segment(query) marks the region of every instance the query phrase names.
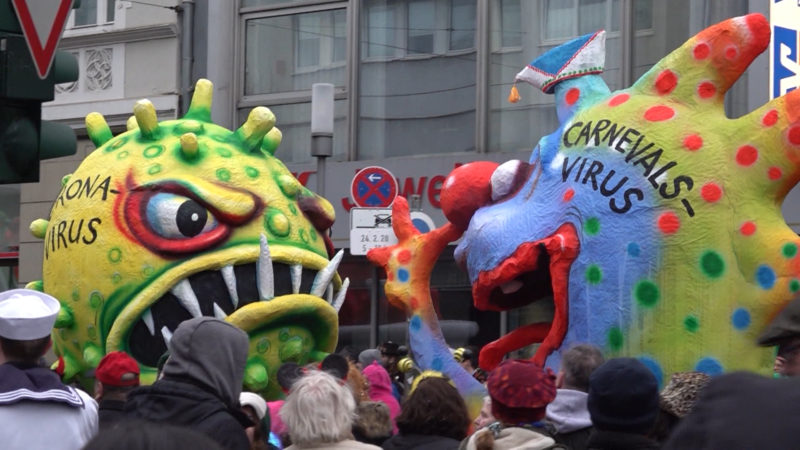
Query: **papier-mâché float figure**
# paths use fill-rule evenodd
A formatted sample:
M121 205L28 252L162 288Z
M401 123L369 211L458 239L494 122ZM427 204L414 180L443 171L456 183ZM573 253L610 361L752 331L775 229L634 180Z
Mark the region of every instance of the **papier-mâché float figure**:
M103 117L95 112L86 117L87 132L97 148L65 179L47 220L39 219L30 226L34 235L44 239L43 280L30 284L58 298L63 306L52 335L66 381L84 377L108 351L123 350L131 354L141 366L143 384L155 380L155 367L179 322L200 315L222 318L247 331L250 337L250 352L244 383L248 390L258 391L270 399L282 395L274 376L282 361L304 363L321 359L337 345L338 315L347 287L335 272L343 253L335 255L327 233L335 218L332 204L305 188L273 154L282 139L273 114L264 106L253 109L244 125L232 132L211 122L212 83L199 80L188 113L181 119L158 122L153 105L145 99L136 104L126 132L114 137Z

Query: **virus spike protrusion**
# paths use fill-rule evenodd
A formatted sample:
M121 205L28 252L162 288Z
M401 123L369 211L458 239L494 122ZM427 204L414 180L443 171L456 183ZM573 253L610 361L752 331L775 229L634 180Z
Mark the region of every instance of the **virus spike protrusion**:
M63 328L71 328L74 323L74 314L71 307L67 304L61 301L61 307L58 313L57 318L54 324L54 328L62 329Z
M112 139L113 135L103 115L96 112L91 112L86 117L85 122L88 135L96 147L100 147L105 143Z
M43 280L36 280L28 283L25 286L26 289L34 290L39 292L43 292Z
M138 129L139 127L135 116L130 116L126 122L126 127L127 131L130 131Z
M253 109L250 113L246 121L235 133L241 140L245 148L251 151L259 147L262 143L264 136L275 126L275 116L268 108L261 106Z
M657 95L679 95L682 100L691 104L704 103L710 101L721 103L724 99L724 95L757 56L767 48L770 38L770 28L768 20L761 14L756 13L729 19L705 29L664 58L636 82L632 88L640 92L652 92ZM690 68L677 73L671 69L678 68Z
M190 160L197 157L199 148L198 143L197 137L194 133L188 132L190 133L184 133L180 138L181 152L185 158Z
M84 348L83 355L84 361L91 367L97 367L97 366L104 355L101 349L96 344L88 343Z
M211 110L213 94L213 83L206 79L199 79L195 85L195 87L189 109L184 117L186 119L193 119L204 122L211 122Z
M59 358L63 361L63 365L62 380L70 380L82 370L79 364L71 354L66 353ZM57 361L50 367L55 371L58 367L60 365L60 361Z
M261 150L267 153L273 157L277 148L281 144L282 140L282 133L277 127L273 127L266 135L263 140L261 146Z
M800 90L795 89L780 97L774 99L748 114L736 119L736 128L754 130L747 137L747 143L758 150L758 166L762 167L764 175L756 179L756 185L762 188L767 197L783 200L796 184L796 180L800 179ZM729 158L734 159L741 147L735 146L726 151L730 152Z
M156 139L158 136L158 129L159 131L158 121L155 109L152 103L147 98L136 102L134 109L134 114L139 128L143 137L149 140Z
M39 218L31 222L29 226L30 231L33 236L39 239L44 239L46 235L46 231L49 224L49 222L47 219Z

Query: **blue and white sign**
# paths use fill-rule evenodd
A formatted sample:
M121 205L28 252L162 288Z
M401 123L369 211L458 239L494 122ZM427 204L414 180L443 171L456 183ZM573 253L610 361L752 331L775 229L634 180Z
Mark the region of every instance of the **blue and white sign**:
M770 17L772 33L772 39L770 45L770 98L777 98L800 86L800 0L772 0L770 11Z

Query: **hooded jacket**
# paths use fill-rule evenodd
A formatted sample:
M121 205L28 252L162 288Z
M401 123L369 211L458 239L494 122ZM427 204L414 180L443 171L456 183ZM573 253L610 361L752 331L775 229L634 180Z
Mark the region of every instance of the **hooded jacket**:
M557 442L568 445L571 449L576 450L587 449L586 444L592 429L592 424L587 405L588 393L571 389L558 389L555 399L547 405L546 420L552 424L556 430L553 437Z
M131 392L125 406L126 414L130 417L192 428L207 435L228 449L249 449L249 444L244 428L252 425L240 409L239 401L249 343L246 334L234 326L215 318L201 317L182 322L177 328L169 344L170 356L163 369L164 377L150 386L140 388Z
M400 414L401 410L399 403L392 394L392 384L387 371L380 365L373 360L373 363L363 369L362 373L369 383L369 397L371 401L380 401L386 404L389 408L393 429L393 434L397 434L396 417Z

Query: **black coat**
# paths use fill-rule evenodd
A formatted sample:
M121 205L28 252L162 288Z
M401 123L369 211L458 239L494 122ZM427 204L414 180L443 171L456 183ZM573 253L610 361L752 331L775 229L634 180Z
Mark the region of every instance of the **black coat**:
M716 377L703 389L691 413L685 416L664 445L664 449L732 450L743 449L798 449L797 429L800 418L800 377L773 379L751 373L737 372Z
M551 435L556 442L564 445L572 450L587 450L588 440L593 430L593 427L587 427L567 433L554 433Z
M112 427L125 418L125 413L123 412L125 401L118 400L103 399L99 401L98 413L99 425L99 429L103 430Z
M659 444L655 441L643 435L611 431L604 431L593 429L586 447L593 450L655 450L659 449ZM692 448L691 446L686 449Z
M454 439L446 437L433 435L396 434L382 444L383 450L457 450L461 442Z
M149 421L187 427L204 434L220 444L223 448L235 450L248 450L250 446L244 428L253 425L242 412L229 410L221 399L205 387L187 380L164 378L149 386L139 388L131 392L125 405L126 416L133 419L143 419Z

